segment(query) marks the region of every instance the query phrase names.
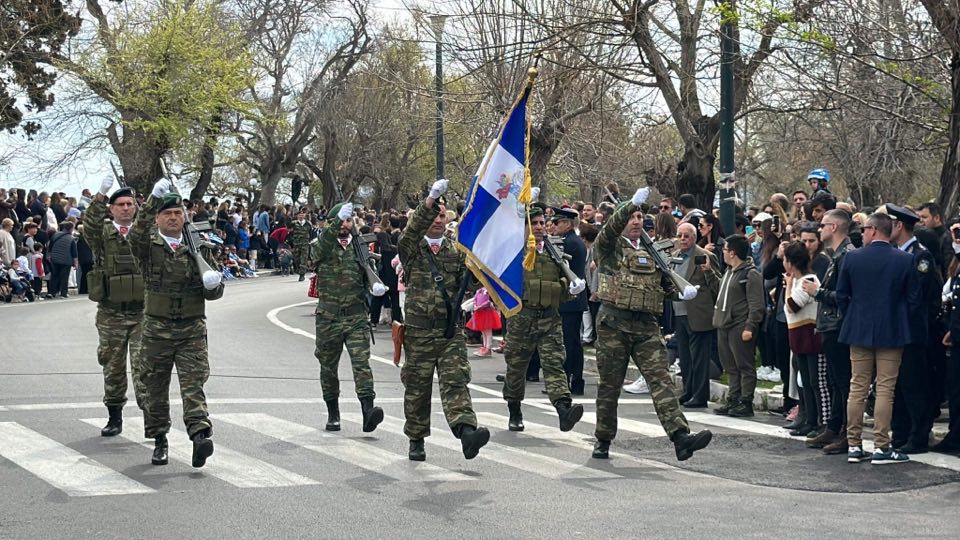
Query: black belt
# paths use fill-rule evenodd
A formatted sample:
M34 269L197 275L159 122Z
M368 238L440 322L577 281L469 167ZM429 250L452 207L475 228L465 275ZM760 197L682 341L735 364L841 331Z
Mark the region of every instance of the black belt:
M557 316L558 312L557 308L546 308L540 309L523 307L520 313L521 315L536 318L548 318Z
M653 314L641 311L634 311L617 308L605 304L601 305L599 313L607 315L621 320L634 321L648 319L655 316Z
M404 319L404 324L414 327L430 329L445 329L447 325L447 320L444 318L437 318L437 319L407 314Z
M344 307L337 304L325 303L318 303L318 309L335 316L346 316L366 313L367 309L366 306L362 304L354 304Z

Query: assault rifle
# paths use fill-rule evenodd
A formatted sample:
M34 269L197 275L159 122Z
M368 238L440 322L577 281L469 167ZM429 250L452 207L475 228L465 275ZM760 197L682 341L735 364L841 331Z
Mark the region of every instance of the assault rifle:
M376 242L377 238L374 233L360 234L359 230L351 215L351 233L355 259L365 277L368 286L368 290L372 293L373 286L378 283L383 285L382 281L376 271L375 262L380 260L380 254L371 253L368 247L370 243ZM347 202L349 199L344 199L340 188L338 184L334 183L337 197L343 202ZM369 315L371 308L371 298L364 294L364 301ZM371 342L375 344L374 332L372 323L370 323L369 330L371 338Z

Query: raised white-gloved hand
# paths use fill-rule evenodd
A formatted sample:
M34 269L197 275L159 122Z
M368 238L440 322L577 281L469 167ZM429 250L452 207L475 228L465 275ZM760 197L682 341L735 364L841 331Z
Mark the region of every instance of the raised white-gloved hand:
M645 187L638 189L631 199L631 201L635 206L639 206L646 202L649 196L650 192L650 187Z
M154 198L160 198L162 197L171 191L171 185L169 180L162 178L156 182L151 193Z
M110 175L106 175L103 179L100 186L99 193L106 195L109 190L110 190L114 183L114 178Z
M680 295L680 299L685 301L694 299L697 296L698 292L697 288L691 285L687 285L684 289Z
M540 187L532 187L531 191L532 197L532 202L536 202L538 200L539 196L541 190Z
M337 215L338 219L342 221L347 221L352 217L354 209L352 203L346 201L341 207Z
M431 188L429 194L429 198L436 199L443 195L447 190L449 185L449 180L445 179L440 179L435 181Z
M220 273L213 270L208 270L203 273L202 277L203 285L206 289L211 290L216 289L220 285L222 278Z
M568 290L570 294L575 296L584 291L586 287L586 283L584 279L578 278L571 283L570 284Z
M383 296L389 289L387 286L381 283L374 283L371 288L371 295L378 297Z

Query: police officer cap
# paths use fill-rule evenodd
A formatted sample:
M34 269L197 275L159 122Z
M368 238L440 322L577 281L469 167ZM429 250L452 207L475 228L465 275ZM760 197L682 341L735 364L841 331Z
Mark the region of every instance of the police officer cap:
M892 218L911 225L915 224L920 220L919 216L910 209L889 203L884 206L886 206L887 214Z
M109 198L109 204L114 204L118 198L125 197L134 197L134 193L132 189L128 187L122 187L114 192Z
M580 218L576 210L568 208L554 208L554 214L552 218L553 222L554 221L565 219L576 221Z
M177 193L169 192L162 197L160 206L159 211L163 211L172 208L182 207L182 201L181 197Z

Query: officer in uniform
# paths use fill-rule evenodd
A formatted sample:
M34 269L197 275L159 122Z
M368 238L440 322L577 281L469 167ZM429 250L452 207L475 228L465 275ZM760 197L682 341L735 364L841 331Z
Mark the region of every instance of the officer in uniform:
M305 220L305 211L301 208L297 214L297 219L289 225L289 232L287 240L291 247L296 266L296 270L299 276L299 281L304 281L306 272L309 262L311 234L313 227L311 223Z
M205 301L219 299L224 292L220 273L212 269L201 272L198 262L185 243L184 234L185 215L180 196L172 192L169 180L161 179L155 185L150 196L134 222L130 240L144 277L145 301L142 334L141 378L146 391L144 413L145 437L156 440L151 463L164 466L168 460L168 445L166 435L171 425L169 410L169 387L172 369L176 366L181 391L184 422L193 444L192 465L201 468L213 451L212 432L203 387L209 375L205 313ZM211 260L210 265L216 268L216 262Z
M937 269L934 255L918 241L914 234L914 228L920 217L910 209L887 203L885 212L894 220L891 241L901 250L913 255L915 270L919 279L921 291L921 303L910 315L912 341L904 347L894 398L894 408L891 426L893 447L902 453L907 455L927 452L929 435L933 425L932 411L934 407L931 403L933 383L930 379L928 356L930 347L941 345L932 341L943 339L930 330L936 325L941 301L942 280Z
M601 302L597 324L597 361L600 380L597 398L596 444L593 453L593 458L608 459L610 444L617 432L617 404L628 361L632 357L649 386L652 400L661 424L674 445L678 460L688 460L694 452L707 446L712 438L711 431L705 430L692 435L674 392L663 354L663 346L658 323L667 293L672 291L672 283L658 268L639 240L643 224L643 214L640 207L649 195L650 188L640 188L630 200L620 205L603 227L593 247L599 273L598 295ZM682 300L690 300L696 296L696 289L691 286L678 297Z
M560 267L543 248L545 236L544 227L545 221L542 208L534 206L530 210L530 220L533 234L537 242L537 252L533 270L525 272L522 305L522 310L510 319L505 351L506 370L503 392L509 411L508 430L513 431L523 431L521 403L524 397L527 368L534 351L539 351L547 392L558 413L561 432L570 431L583 415L583 405L572 404L570 391L563 368L564 352L558 308L562 301L583 291L586 283L579 279L574 283L568 283Z
M122 432L122 409L126 402L127 384L126 366L129 349L134 393L138 407L142 409L144 390L140 375L140 357L141 323L143 308L144 282L129 239L131 228L137 209L133 191L125 187L118 189L107 199L106 194L115 182L111 175L103 180L100 188L83 217L83 236L95 257L95 267L87 276L89 298L98 303L96 325L99 335L98 360L103 370L104 386L104 401L110 418L101 431L102 436L115 436Z
M373 405L375 396L372 371L369 362L370 355L369 330L365 297L367 290L366 277L360 266L351 243L353 205L349 202L335 206L331 211L331 222L310 245L310 257L317 275L316 342L315 357L319 360L322 392L328 409L327 431L340 431L338 365L345 345L350 356L356 389L363 415L363 432L372 432L384 417L382 409ZM381 283L374 283L371 288L374 296L382 296L388 289Z
M581 338L581 327L584 312L588 310L588 300L586 291L582 290L576 296L560 305L559 309L562 325L562 331L565 355L564 369L569 379L569 383L572 394L580 396L584 394L584 385L583 372L584 356ZM563 238L563 252L571 257L567 264L579 279L584 280L586 267L586 246L575 230L575 226L579 221L579 216L574 209L556 208L552 219L556 226L557 235Z
M442 179L433 184L427 198L416 208L398 244L399 257L403 266L406 286L404 347L406 351L406 360L401 370L401 380L404 386L405 433L410 439L409 460L425 461L424 438L430 434L431 395L434 371L438 375L441 401L448 425L461 442L463 454L468 459L474 458L489 440L489 430L478 426L468 388L471 376L464 340L458 328L449 339L445 336L448 320L460 306L454 305L463 279L468 279L464 254L456 250L450 240L444 238L446 223L446 210L437 200L447 189L449 181Z

